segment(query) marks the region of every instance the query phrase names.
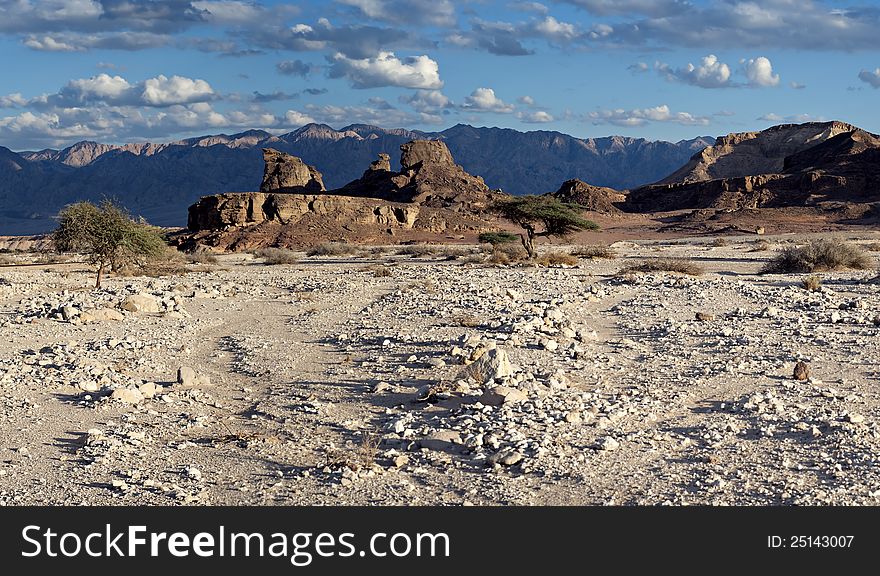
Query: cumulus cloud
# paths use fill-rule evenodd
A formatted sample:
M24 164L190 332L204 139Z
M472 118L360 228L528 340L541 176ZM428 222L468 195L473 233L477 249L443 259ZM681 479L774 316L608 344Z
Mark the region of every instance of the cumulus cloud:
M731 71L728 65L722 62L714 55L710 54L702 58L699 64L688 63L686 67L674 69L666 64L658 63L656 67L658 72L670 80L677 81L703 88L720 88L730 86Z
M627 69L628 70L635 74L648 72L650 70L650 66L644 62L638 62L628 66Z
M691 126L697 125L701 126L708 125L711 121L706 117L696 116L687 112L672 112L667 104L649 108L627 110L623 109L612 109L595 111L588 114L587 119L596 125L607 124L628 127L642 126L651 122L666 122Z
M167 77L160 75L145 81L141 93L143 103L152 106L167 106L186 103L203 102L214 98L215 94L211 86L206 81L178 76Z
M313 25L301 23L291 26L265 26L247 33L247 39L252 43L263 48L274 50L309 51L327 51L341 53L350 58L361 59L375 56L378 52L398 48L432 48L434 44L414 29L406 30L398 28L373 26L360 24L335 26L327 18L321 18Z
M288 101L300 98L298 93L289 93L281 91L276 91L269 93L263 93L258 91L254 91L251 97L251 101L258 103L266 103L280 101Z
M286 60L276 64L276 69L279 73L292 76L305 77L312 73L315 67L298 59L294 60Z
M494 90L490 88L481 87L474 90L470 96L466 97L462 107L468 110L474 111L500 113L512 113L515 109L514 105L505 102L496 96Z
M547 112L539 110L540 111L517 112L516 117L525 123L547 123L552 122L555 120L553 116Z
M440 78L438 63L426 55L406 58L402 60L396 57L393 52L380 52L375 57L360 59L350 58L341 53L337 53L330 59L331 65L329 72L330 78L347 78L354 88L371 88L387 86L433 90L442 88L443 84Z
M284 121L286 125L294 127L299 127L316 122L315 119L308 115L298 111L292 110L288 110L284 116Z
M533 97L526 95L522 96L521 96L516 100L520 103L524 105L530 106L534 106L535 105L535 101Z
M418 112L435 115L453 106L452 102L448 97L438 90L419 90L408 96L401 96L399 99L400 102L408 105Z
M574 24L560 21L551 16L547 16L543 19L534 24L534 29L537 34L553 41L565 43L570 42L580 37L582 33L579 30Z
M111 106L132 106L165 107L176 105L211 101L219 97L207 81L179 76L168 77L161 75L133 84L121 76L111 76L105 72L89 78L71 80L55 94L48 94L29 99L24 105L40 109L70 108L91 104L101 104Z
M768 58L762 56L752 59L740 61L743 65L745 74L748 79L749 85L757 87L769 87L776 86L780 83L780 78L778 74L774 74L772 64Z
M876 68L876 69L872 71L866 70L861 70L858 77L861 81L866 83L876 89L880 87L880 68Z

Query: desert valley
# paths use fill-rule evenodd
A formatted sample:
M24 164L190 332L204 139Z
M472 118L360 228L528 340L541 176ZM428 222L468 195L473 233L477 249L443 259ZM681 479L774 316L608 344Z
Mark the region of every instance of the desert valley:
M4 236L0 258L0 433L5 439L0 467L0 504L423 504L427 505L550 504L876 504L880 495L880 394L880 283L877 268L880 251L880 137L843 122L810 122L680 144L688 151L666 170L635 181L582 180L563 170L538 176L545 184L535 202L567 206L599 227L538 238L535 259L519 244L526 230L496 208L512 198L483 171L463 167L444 136L401 134L365 155L361 140L381 129L361 126L332 141L357 148L363 165L344 179L260 139L263 168L260 190L206 194L189 205L187 227L168 228L173 251L137 270L118 270L93 289L95 269L77 254L53 254L49 236ZM50 168L51 153L4 160L16 173L66 171L70 180L80 168ZM224 162L229 138L198 150ZM610 167L608 151L594 154Z

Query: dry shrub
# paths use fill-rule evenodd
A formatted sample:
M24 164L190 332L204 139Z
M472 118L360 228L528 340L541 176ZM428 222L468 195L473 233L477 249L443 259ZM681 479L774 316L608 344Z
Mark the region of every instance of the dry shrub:
M297 254L293 251L285 249L275 248L263 248L254 252L254 256L263 260L265 265L285 265L294 264L298 262Z
M327 242L312 247L305 254L310 257L319 256L350 256L359 252L359 248L356 246L351 244L340 242Z
M213 253L203 250L197 251L187 255L187 259L190 264L210 265L217 264L218 260L216 256Z
M811 292L817 292L821 291L822 285L822 281L820 277L814 275L804 278L801 283L801 284L804 289Z
M636 273L668 272L696 276L703 274L704 271L702 267L686 259L672 258L657 258L626 266L616 273L620 276Z
M379 278L389 277L393 276L392 270L389 266L381 265L372 265L374 266L369 266L364 269L367 272L372 272L374 277Z
M523 261L528 259L528 255L523 247L519 244L501 244L494 246L489 262L493 264L504 265Z
M381 440L381 436L371 431L365 431L361 433L360 442L348 450L338 449L331 449L326 456L326 466L337 469L346 467L354 471L365 469L372 467L375 462Z
M414 244L401 247L397 251L397 255L407 255L415 258L432 256L436 256L444 252L444 246L427 244Z
M186 260L183 254L172 248L167 248L158 255L144 258L134 259L125 263L121 267L113 272L119 276L138 276L157 277L183 275L190 271L186 267Z
M769 242L763 239L758 240L754 241L751 249L749 249L749 252L760 252L769 250L770 246Z
M872 252L880 252L880 243L876 242L872 243L871 243L864 246L865 250Z
M535 260L536 264L543 266L575 266L579 263L579 259L577 257L567 253L559 252L549 252L541 255Z
M711 247L724 247L729 245L729 241L727 239L723 238L716 238L708 244Z
M846 269L864 270L871 267L873 259L857 245L834 239L828 240L822 239L809 242L805 246L785 248L772 260L766 264L762 271L764 273L799 273L819 271L830 271Z
M614 259L617 257L617 253L607 245L586 245L575 248L571 251L571 255L583 259Z

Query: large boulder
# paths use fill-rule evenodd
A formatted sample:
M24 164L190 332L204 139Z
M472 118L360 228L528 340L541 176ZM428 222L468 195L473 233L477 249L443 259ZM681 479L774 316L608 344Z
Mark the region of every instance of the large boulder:
M263 152L265 165L263 180L260 191L267 192L317 193L325 191L321 173L315 167L307 165L299 158L267 147Z
M435 140L416 140L401 145L401 164L403 173L409 170L416 170L423 165L431 164L449 166L455 166L454 160L446 144L441 141Z

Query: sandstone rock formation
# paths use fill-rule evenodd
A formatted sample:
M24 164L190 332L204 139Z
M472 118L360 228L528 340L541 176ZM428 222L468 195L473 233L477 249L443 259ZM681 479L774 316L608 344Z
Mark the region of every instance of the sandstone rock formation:
M192 233L185 242L197 242L225 249L247 249L267 245L311 244L331 239L345 238L367 240L408 230L425 233L478 232L488 229L494 217L483 215L483 210L501 194L490 191L481 178L469 174L456 164L444 143L436 141L416 141L401 145L403 172L391 172L390 156L382 153L360 177L339 190L307 192L321 184L321 175L297 158L269 149L265 151L266 163L264 183L261 192L219 194L203 197L189 208L188 228Z
M641 187L629 193L624 206L629 211L660 211L709 208L731 210L851 203L866 204L880 201L880 140L878 136L839 122L774 127L759 134L732 135L718 140L720 144L694 156L691 163L671 176L683 180ZM713 174L726 174L721 178L705 179ZM762 161L758 151L762 149L766 155Z
M593 186L576 178L563 183L559 190L551 194L561 202L578 204L591 211L607 214L619 213L620 209L614 204L623 202L626 198L625 194L611 188Z
M263 152L265 165L263 180L260 188L260 192L288 192L292 193L321 192L325 190L321 174L315 167L306 165L300 158L267 147Z

